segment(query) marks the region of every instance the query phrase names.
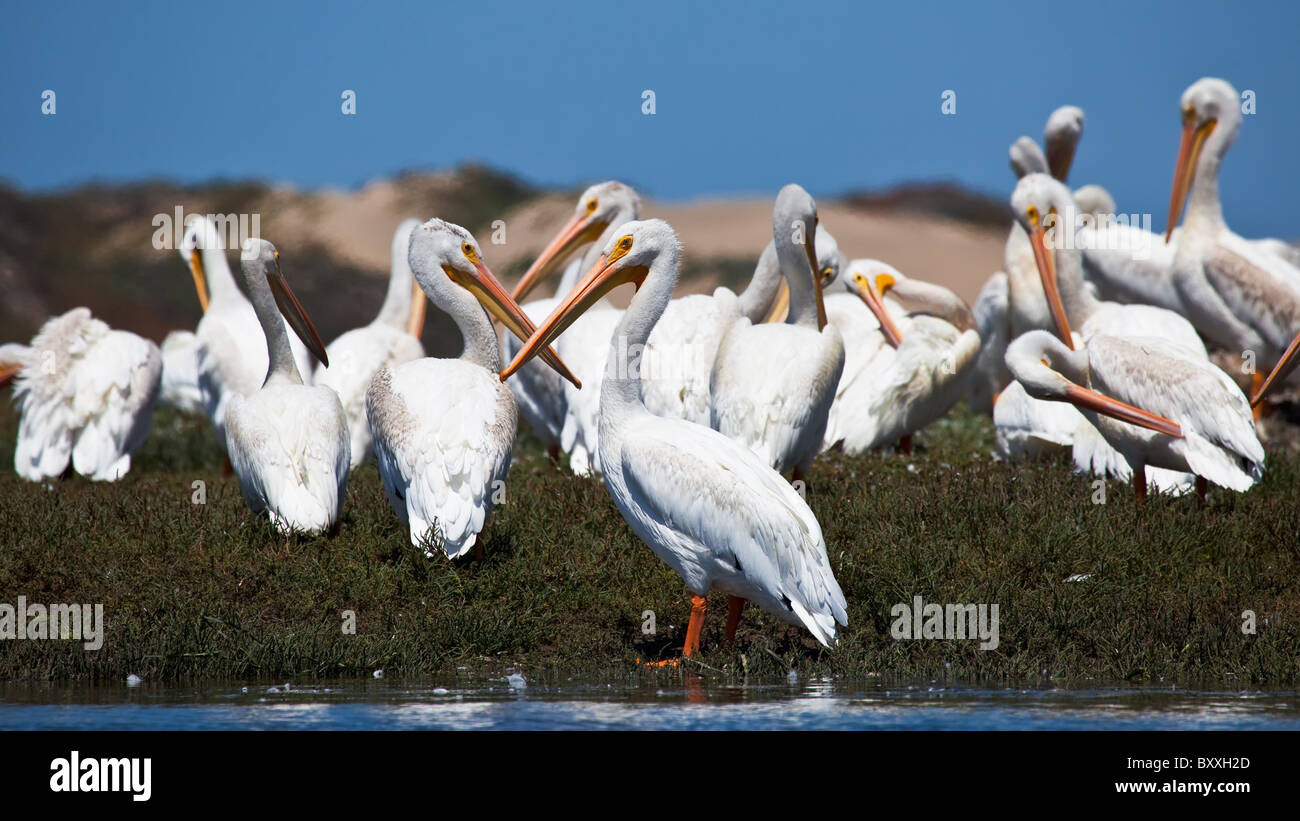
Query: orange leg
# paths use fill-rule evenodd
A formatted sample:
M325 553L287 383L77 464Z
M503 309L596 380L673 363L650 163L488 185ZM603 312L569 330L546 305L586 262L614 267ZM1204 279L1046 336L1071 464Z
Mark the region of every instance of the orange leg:
M903 455L910 456L912 453L912 434L905 434L898 440L898 449Z
M797 467L792 470L791 479L791 483L794 484L805 480L804 473Z
M688 658L698 651L700 637L704 621L707 600L704 596L692 595L692 608L682 655Z
M1199 502L1199 506L1204 507L1207 501L1208 489L1208 482L1204 476L1196 475L1196 491Z
M234 474L232 462L231 464L228 454L224 459L222 473L223 477L228 477Z
M560 459L560 448L558 444L551 444L547 450L547 454L552 461L558 463Z
M1139 504L1144 504L1147 497L1148 486L1144 466L1139 466L1134 469L1132 480L1136 498Z
M729 645L733 644L736 630L740 622L745 602L743 598L728 595L729 610L726 628L726 640Z

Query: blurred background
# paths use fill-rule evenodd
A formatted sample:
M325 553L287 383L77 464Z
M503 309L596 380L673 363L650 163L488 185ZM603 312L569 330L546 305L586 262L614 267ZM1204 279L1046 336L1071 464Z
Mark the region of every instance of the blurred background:
M1199 76L1216 75L1255 95L1255 108L1223 168L1222 194L1228 222L1243 235L1295 238L1300 118L1300 5L1289 3L889 4L804 2L479 4L370 2L364 3L6 3L0 42L0 339L28 339L46 317L83 303L108 322L159 339L172 328L192 328L200 314L189 275L175 251L153 248L154 216L175 212L260 214L262 235L279 245L287 274L327 340L370 319L382 301L392 231L403 218L441 216L475 230L494 270L510 282L565 218L584 184L614 177L639 188L649 215L669 219L686 245L683 292L743 282L770 234L770 200L784 182L799 181L818 198L824 222L850 257L879 256L911 274L947 284L969 300L1001 262L1013 182L1006 149L1022 133L1040 140L1047 114L1064 103L1082 106L1088 121L1069 182L1106 184L1123 212L1152 214L1154 230L1163 230L1179 133L1178 94ZM445 323L430 321L425 343L436 356L456 350ZM490 244L491 223L506 220L506 244ZM355 114L343 114L345 90L355 93ZM943 113L947 90L956 112Z

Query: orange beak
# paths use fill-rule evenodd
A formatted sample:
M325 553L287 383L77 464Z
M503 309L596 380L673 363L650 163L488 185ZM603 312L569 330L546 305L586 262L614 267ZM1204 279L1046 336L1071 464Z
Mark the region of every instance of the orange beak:
M200 250L196 248L190 252L189 265L202 311L206 314L209 304L209 296L206 279L206 274L203 264Z
M491 271L482 261L475 259L476 274L471 275L445 265L444 270L453 281L465 288L508 330L524 343L533 337L536 329L532 322ZM538 355L563 378L569 381L577 388L581 388L581 383L552 349L547 348Z
M1072 384L1067 387L1067 399L1074 405L1100 413L1125 422L1177 438L1182 438L1181 428L1178 424L1168 419L1113 399L1095 391Z
M1300 334L1296 335L1280 359L1266 378L1255 395L1250 401L1251 407L1256 407L1267 395L1276 381L1283 379L1293 370L1297 354L1300 350Z
M1217 120L1208 120L1198 127L1196 123L1195 112L1189 109L1183 116L1183 127L1171 191L1170 208L1165 237L1166 244L1170 239L1174 228L1183 209L1205 140L1213 131L1217 124Z
M421 337L426 314L427 302L426 296L418 282L413 277L412 286L412 304L406 328L407 332L417 339Z
M639 290L649 270L643 266L620 266L621 255L610 261L603 255L554 311L501 373L500 377L503 382L545 346L549 345L583 313L610 291L622 284L632 281Z
M820 273L814 243L815 225L812 232L805 232L804 243L805 252L808 260L810 273L813 281L818 314L818 331L824 329L828 321L825 308Z
M863 286L859 283L855 289L858 295L871 311L876 318L884 335L891 346L898 348L902 343L902 337L901 332L890 316L883 302L883 294L878 291L874 284Z
M1040 224L1035 224L1030 238L1036 262L1050 311L1059 336L1068 349L1074 350L1070 325L1060 296L1053 251L1048 247L1046 233Z
M596 240L608 225L605 220L598 220L585 213L575 216L566 224L525 273L511 294L512 298L517 302L522 302L535 287L560 265L569 258L574 251L586 244Z

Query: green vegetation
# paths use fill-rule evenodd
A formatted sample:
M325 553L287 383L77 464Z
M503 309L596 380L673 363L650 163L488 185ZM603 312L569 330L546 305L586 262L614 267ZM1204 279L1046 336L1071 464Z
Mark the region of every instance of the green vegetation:
M70 477L47 488L19 480L9 466L17 420L7 402L0 411L0 602L103 602L107 627L103 649L85 653L76 642L8 641L0 645L0 680L121 680L131 672L153 681L367 675L381 667L388 677L518 668L534 681L564 676L627 676L640 659L673 657L680 649L690 598L676 576L630 533L599 483L560 472L527 435L518 442L505 504L487 526L483 556L458 562L426 559L407 543L371 464L352 476L341 530L334 538L283 538L247 511L233 477L222 478L220 456L204 421L161 410L129 477L111 486ZM1204 510L1192 499L1155 498L1138 508L1126 485L1110 484L1106 504L1095 504L1093 483L1058 463L1015 468L989 459L993 433L989 421L958 411L920 435L912 458L890 454L820 459L809 477L808 498L823 525L835 571L849 601L850 622L837 651L824 651L805 633L749 607L734 648L724 647L725 597L713 595L699 659L681 668L724 679L800 672L860 679L874 675L958 682L1171 682L1238 689L1296 686L1300 653L1300 458L1291 452L1273 453L1264 483L1246 495L1215 492ZM931 603L998 603L1001 646L981 653L975 641L895 641L890 635L891 607L918 594ZM1241 633L1243 610L1257 613L1257 634ZM642 613L655 611L658 633L642 635ZM356 635L342 634L344 610L356 612ZM206 483L206 504L192 504L195 480ZM668 669L643 675L672 677L683 673Z

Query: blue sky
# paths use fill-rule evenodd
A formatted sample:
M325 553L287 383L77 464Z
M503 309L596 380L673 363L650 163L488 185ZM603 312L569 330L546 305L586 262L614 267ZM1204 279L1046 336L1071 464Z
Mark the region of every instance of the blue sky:
M1071 183L1105 183L1123 211L1151 212L1163 227L1179 133L1178 94L1203 75L1217 75L1256 93L1257 113L1247 119L1223 169L1225 215L1242 234L1300 236L1293 185L1300 177L1300 3L888 3L748 2L352 3L153 3L7 2L0 41L0 177L26 190L44 190L96 180L258 178L307 186L354 186L407 168L437 168L475 159L549 185L617 177L665 198L772 192L792 180L821 195L912 180L952 180L1004 197L1013 185L1006 148L1021 133L1039 138L1048 112L1066 102L1084 107L1088 120ZM342 90L357 92L357 115L340 113ZM56 91L57 114L41 115L41 92ZM957 93L956 116L939 111L945 88ZM640 113L645 88L656 91L656 115Z

